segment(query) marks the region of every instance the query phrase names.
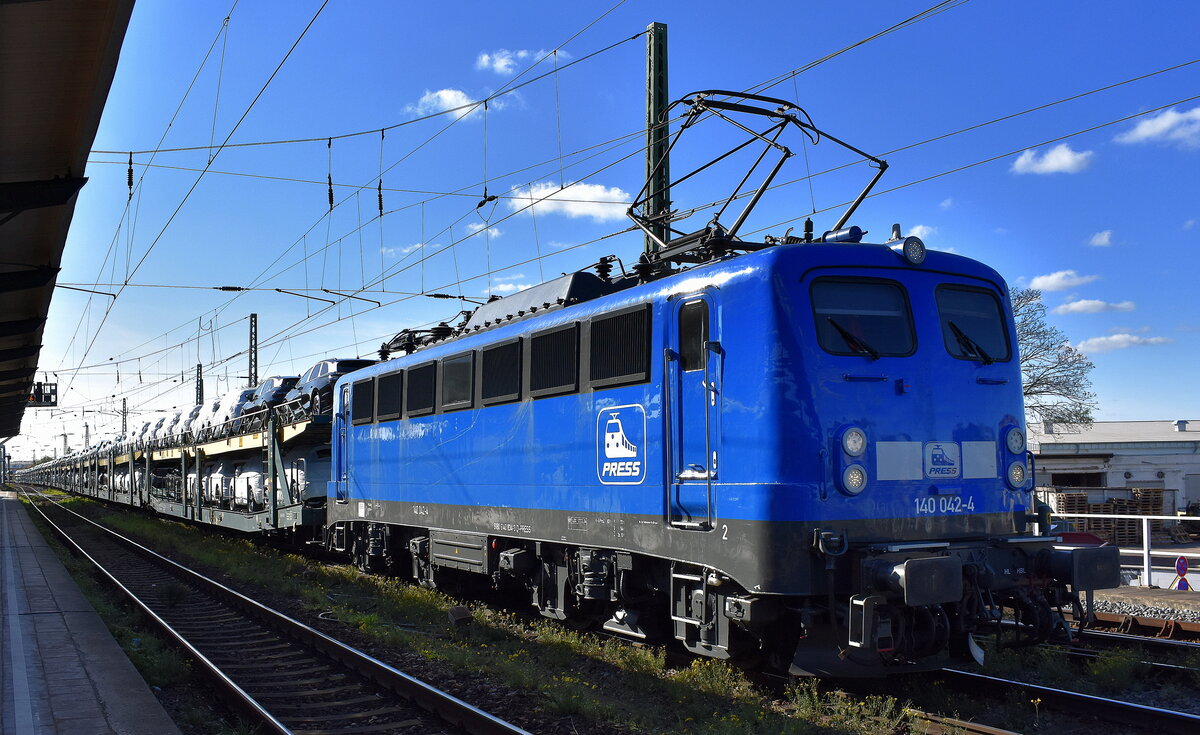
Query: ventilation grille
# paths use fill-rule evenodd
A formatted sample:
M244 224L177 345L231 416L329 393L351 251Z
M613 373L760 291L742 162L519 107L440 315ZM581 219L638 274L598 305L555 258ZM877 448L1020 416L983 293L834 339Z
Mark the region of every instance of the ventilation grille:
M400 415L401 409L403 378L403 372L397 372L377 377L377 394L376 413L380 421L394 419Z
M463 355L447 358L442 362L442 408L463 408L471 406L473 395L473 353L468 353Z
M406 389L406 415L411 416L422 415L433 412L435 400L435 389L436 367L434 362L409 370Z
M353 383L351 406L352 423L359 424L370 422L373 418L374 400L374 381L370 379Z
M530 395L535 397L574 391L577 385L578 357L577 325L573 325L533 336L530 341Z
M603 387L640 382L648 380L650 331L649 310L643 306L633 310L593 320L590 332L590 379L593 387Z
M486 404L518 400L520 396L521 356L521 344L518 339L507 343L483 349L481 353L481 399Z

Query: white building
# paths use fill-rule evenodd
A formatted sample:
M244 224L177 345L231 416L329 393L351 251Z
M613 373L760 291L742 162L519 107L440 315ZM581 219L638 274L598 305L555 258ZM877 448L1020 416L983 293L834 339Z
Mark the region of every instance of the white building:
M1028 425L1029 443L1036 462L1036 485L1081 488L1156 488L1164 490L1164 514L1186 509L1189 503L1200 503L1200 420L1177 420L1173 421L1100 421L1085 429L1070 425L1032 424Z

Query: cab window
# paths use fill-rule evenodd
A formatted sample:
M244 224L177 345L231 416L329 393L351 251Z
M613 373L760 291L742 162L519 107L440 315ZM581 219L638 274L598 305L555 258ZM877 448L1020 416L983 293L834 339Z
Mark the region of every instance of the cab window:
M904 289L897 283L880 279L821 278L814 280L810 291L818 343L827 352L837 355L859 355L872 359L884 356L907 356L914 352L916 344L910 309Z
M956 358L987 363L1010 360L1011 354L1006 327L998 297L989 290L964 286L942 285L937 289L936 297L944 342L947 351Z

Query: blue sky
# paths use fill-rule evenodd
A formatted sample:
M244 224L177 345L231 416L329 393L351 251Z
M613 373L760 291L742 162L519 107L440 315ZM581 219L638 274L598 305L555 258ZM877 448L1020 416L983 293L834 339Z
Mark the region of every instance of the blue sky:
M206 364L208 396L244 381L247 314L259 314L261 375L300 373L322 356L367 356L399 329L453 318L459 304L412 294L502 295L614 253L630 264L641 249L641 237L626 232L623 204L641 187L646 25L655 20L669 24L671 96L704 89L750 90L929 9L935 2L775 3L736 12L728 3L621 3L521 4L330 2L281 65L321 2L238 1L221 33L232 2L138 0L70 231L60 282L120 295L115 299L59 289L52 306L40 367L57 372L66 412L28 411L16 456L80 431L82 408L95 435L120 426L113 413L123 396L137 412L192 405L196 362ZM822 129L890 163L890 169L852 221L882 241L895 221L935 249L952 250L995 266L1011 284L1042 287L1051 322L1093 359L1100 419L1169 419L1200 415L1192 379L1200 354L1200 319L1194 294L1200 238L1200 98L1200 62L889 155L889 151L1200 58L1194 42L1200 7L1188 2L974 2L948 4L944 11L823 62L764 92L799 103ZM817 230L828 228L873 172L860 163L771 191L746 230L779 235L816 209ZM854 157L826 141L813 148L792 140L796 151L780 182L852 162ZM696 206L728 193L729 179L719 174L676 194L676 206ZM704 129L672 160L676 171L725 144L721 132ZM492 94L549 73L457 121L457 115L416 118ZM137 184L131 201L126 179L129 150ZM253 286L269 290L232 294L212 286ZM382 168L385 216L378 218L377 186ZM336 304L274 292L274 288L306 292ZM496 201L477 208L485 184ZM1159 107L1158 112L1074 134ZM240 144L303 139L310 142L247 146ZM330 213L327 179L332 178L336 206ZM373 300L345 300L320 288Z

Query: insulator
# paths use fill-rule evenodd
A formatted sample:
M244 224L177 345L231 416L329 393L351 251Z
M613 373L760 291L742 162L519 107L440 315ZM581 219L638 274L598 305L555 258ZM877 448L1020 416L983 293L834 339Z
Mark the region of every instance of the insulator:
M134 179L132 157L132 152L130 152L128 159L127 180L127 184L129 191L128 199L131 200L132 196L133 185Z
M379 214L382 219L383 213L383 198L382 183L382 179L380 179L377 187L378 195L378 204Z
M329 208L331 212L334 205L334 195L332 185L332 179L331 174L327 176L328 184L328 198Z

